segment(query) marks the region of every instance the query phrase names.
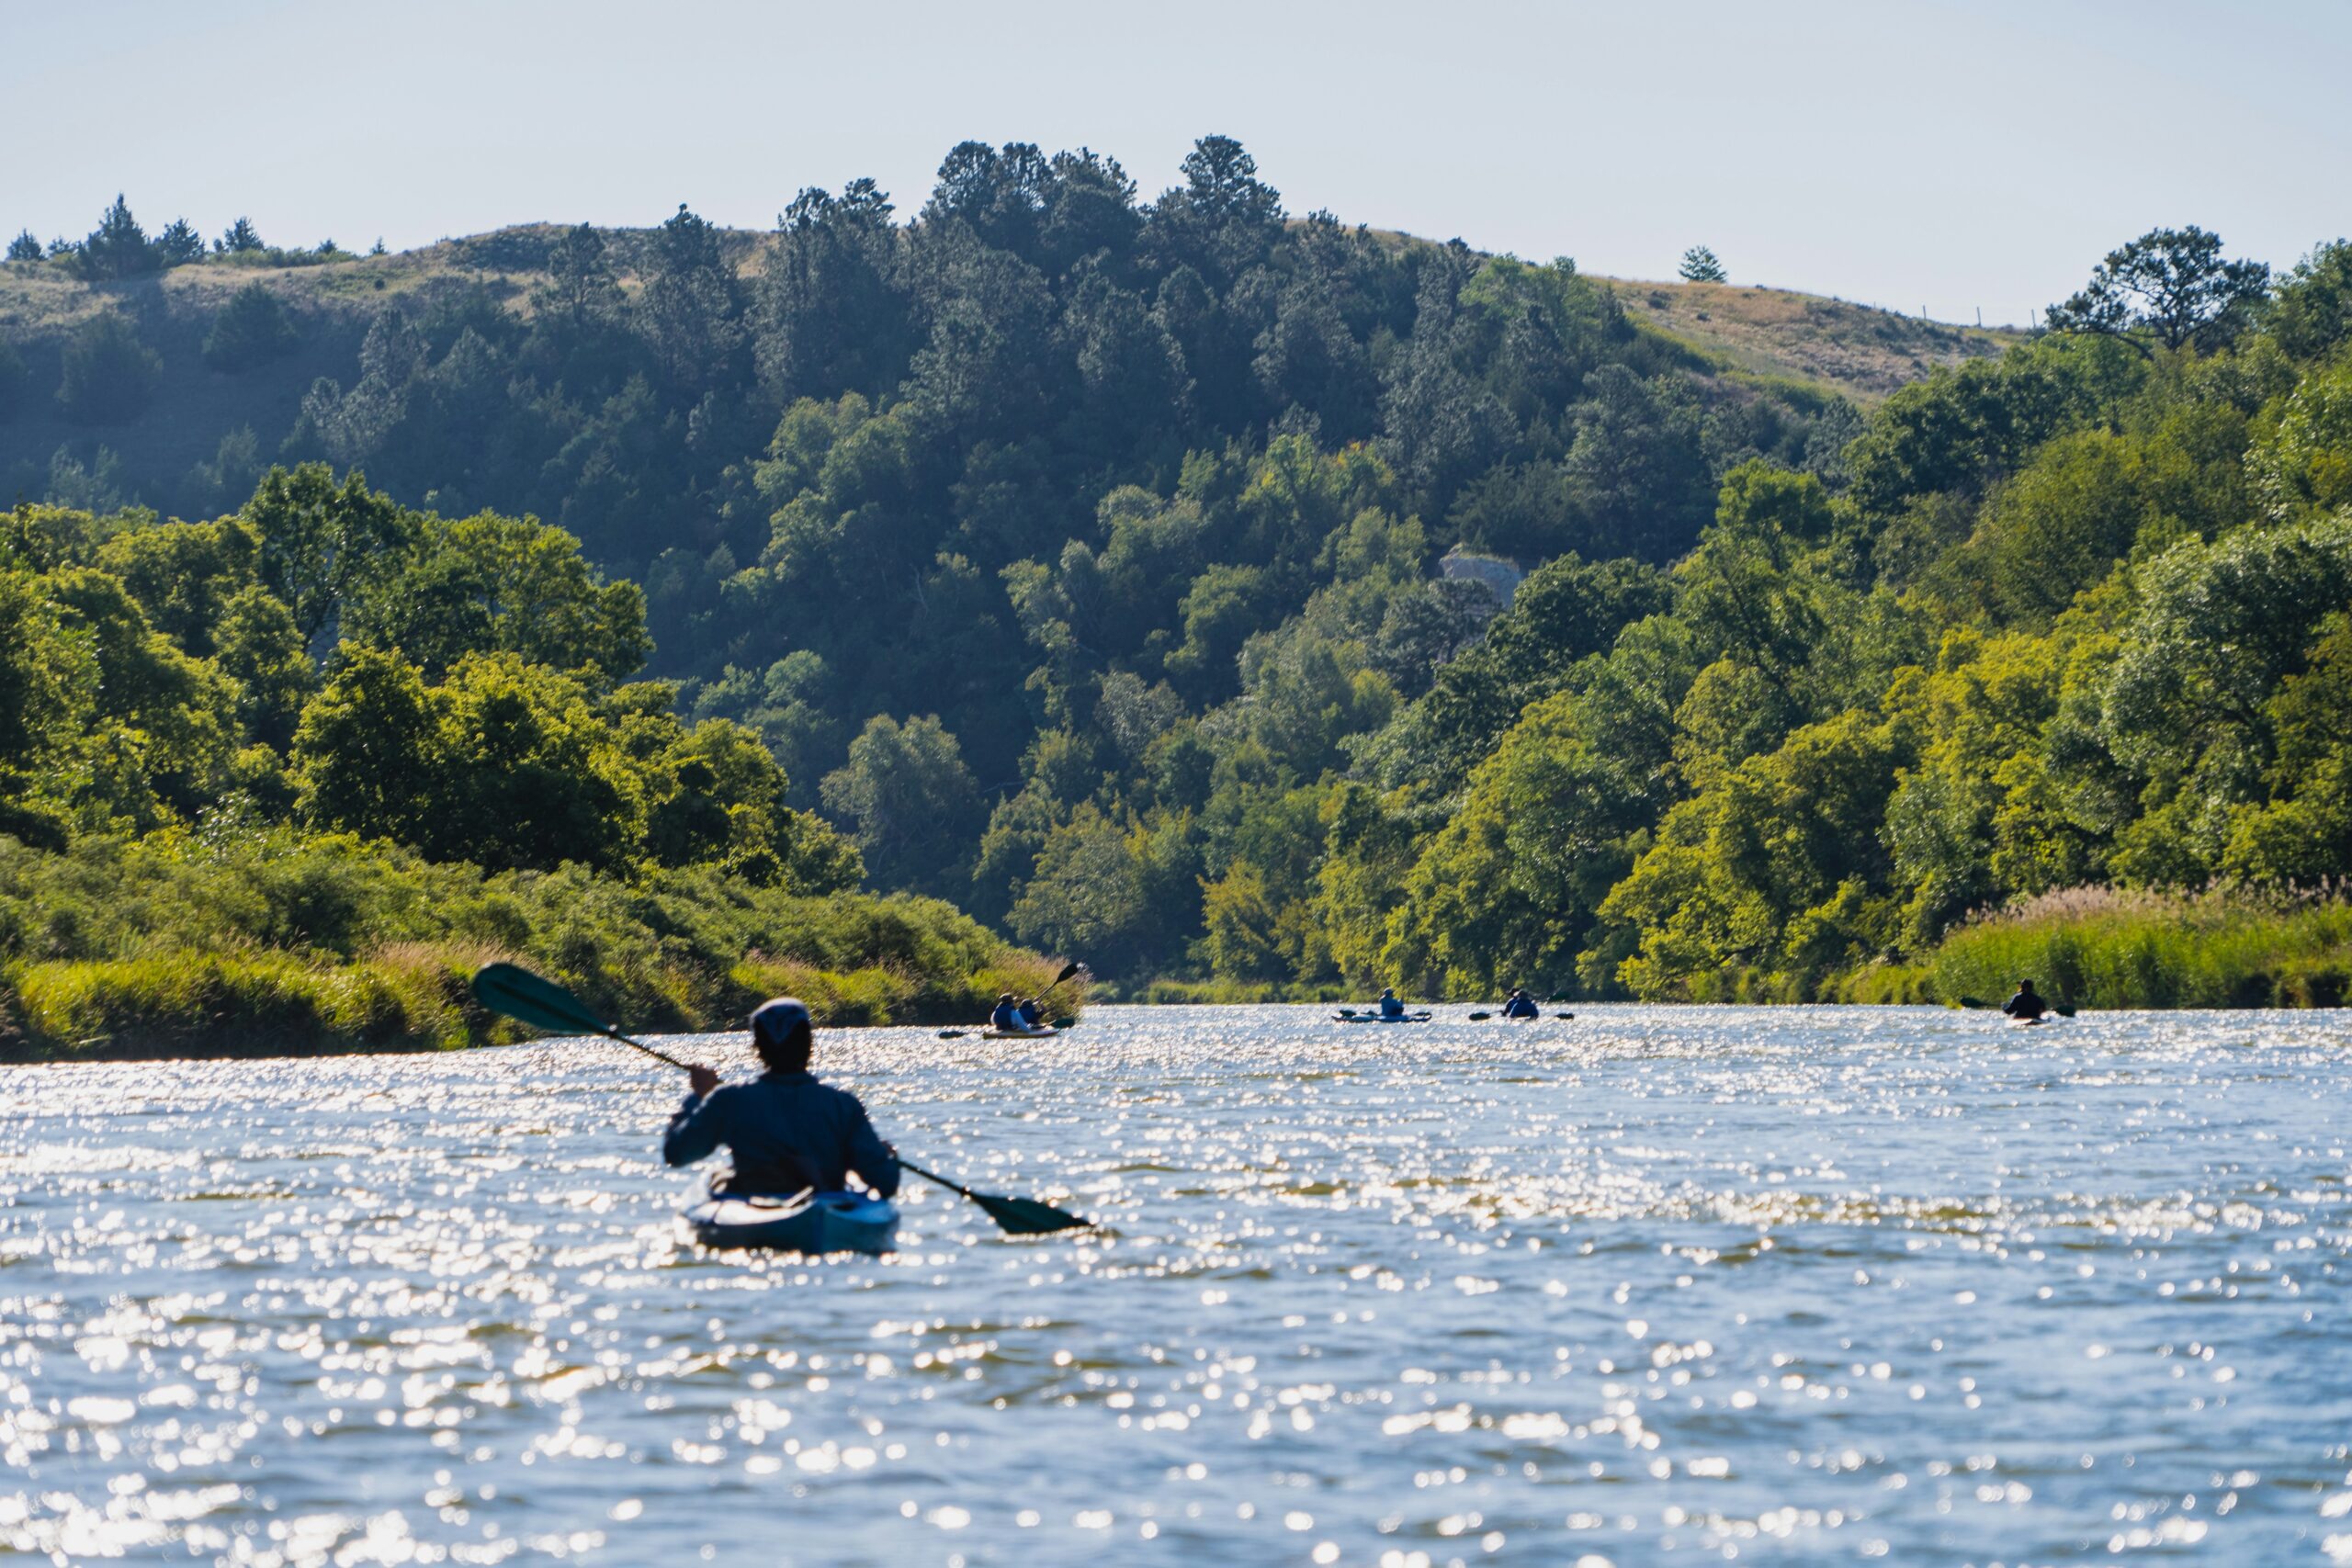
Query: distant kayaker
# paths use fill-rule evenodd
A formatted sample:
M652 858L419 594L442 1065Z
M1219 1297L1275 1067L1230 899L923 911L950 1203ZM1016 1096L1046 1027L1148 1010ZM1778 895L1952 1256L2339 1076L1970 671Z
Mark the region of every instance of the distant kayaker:
M1022 1028L1033 1031L1045 1028L1039 998L1032 998L1020 1003L1016 1010Z
M1013 993L1008 991L1001 993L990 1018L989 1027L997 1031L1016 1032L1029 1027L1023 1015L1021 1006Z
M2048 1005L2036 990L2034 979L2030 978L2019 979L2018 991L2003 1005L2002 1011L2011 1018L2030 1021L2040 1020L2050 1010Z
M822 1084L808 1070L814 1043L810 1014L797 999L781 997L763 1004L751 1017L753 1043L766 1071L754 1081L721 1088L718 1072L698 1065L688 1067L692 1091L668 1125L662 1156L670 1167L689 1165L725 1145L732 1153L733 1170L723 1190L730 1193L787 1195L812 1189L820 1192L842 1191L847 1173L854 1171L876 1196L888 1199L899 1188L899 1163L880 1139L856 1095Z
M1388 1019L1403 1018L1406 1010L1404 1005L1395 994L1392 988L1384 988L1378 999L1378 1007L1381 1017Z
M1503 1010L1503 1016L1508 1019L1537 1019L1540 1015L1539 1009L1523 988L1515 988L1511 993Z

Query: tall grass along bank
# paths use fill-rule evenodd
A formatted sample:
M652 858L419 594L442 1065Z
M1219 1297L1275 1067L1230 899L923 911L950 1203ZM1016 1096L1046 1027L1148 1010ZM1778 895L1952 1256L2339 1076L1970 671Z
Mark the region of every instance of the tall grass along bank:
M2005 997L2019 977L2031 976L2052 999L2090 1008L2335 1007L2352 996L2352 905L2338 886L2304 894L2269 894L2222 889L2183 895L2084 887L2046 894L1967 922L1951 932L1914 975L1928 997L1951 1001Z
M765 995L797 993L825 1025L963 1021L983 1016L999 991L1040 989L1057 967L934 899L856 894L792 895L705 868L609 876L573 866L491 874L343 835L310 838L275 829L218 838L187 832L82 840L60 855L0 838L0 1058L17 1060L210 1056L447 1048L509 1042L519 1032L473 1004L465 981L492 957L521 961L571 986L609 1018L649 1031L729 1028Z

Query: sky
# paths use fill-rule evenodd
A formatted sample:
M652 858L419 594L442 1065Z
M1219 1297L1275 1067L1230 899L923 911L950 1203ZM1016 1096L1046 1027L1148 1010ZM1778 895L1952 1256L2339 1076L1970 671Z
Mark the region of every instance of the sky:
M2352 228L2351 3L2278 0L2252 11L2220 4L1875 0L1594 5L1514 0L982 4L404 0L397 6L257 0L0 0L0 232L83 236L119 190L151 231L183 215L208 235L247 215L272 243L411 246L526 220L654 224L684 203L724 225L768 229L798 189L873 175L910 216L949 147L966 139L1092 148L1120 159L1148 198L1170 183L1195 137L1238 137L1287 207L1631 278L1668 278L1686 246L1711 246L1736 282L1794 288L1961 321L2017 322L2075 289L2107 250L2156 225L2202 224L2237 254L2283 265Z

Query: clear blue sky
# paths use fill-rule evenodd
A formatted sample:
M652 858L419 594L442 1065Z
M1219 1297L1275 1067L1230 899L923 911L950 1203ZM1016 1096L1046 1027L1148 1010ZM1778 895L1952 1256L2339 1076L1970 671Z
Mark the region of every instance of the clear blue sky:
M245 213L273 243L411 245L533 219L650 224L684 201L718 222L765 228L798 188L872 175L911 213L947 147L965 138L1091 147L1120 158L1148 197L1170 183L1193 137L1216 131L1241 138L1288 206L1623 276L1667 277L1687 244L1711 244L1738 281L1796 287L1960 320L2014 321L2071 290L2110 246L2157 224L2203 223L2240 253L2282 265L2351 228L2351 5L2327 0L2230 5L1803 0L1661 5L1365 0L1344 4L799 3L424 0L370 6L275 0L0 0L0 231L80 236L119 188L152 230L182 214L209 235Z

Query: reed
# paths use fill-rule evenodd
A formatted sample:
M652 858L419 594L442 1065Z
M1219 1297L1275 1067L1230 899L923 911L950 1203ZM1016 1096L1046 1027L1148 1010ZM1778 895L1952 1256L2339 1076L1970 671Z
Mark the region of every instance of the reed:
M2352 992L2352 905L2341 886L2293 891L2214 887L2193 893L2082 887L2056 891L1973 919L1947 935L1928 959L1927 990L1940 999L2005 997L2018 978L2030 976L2052 999L2091 1008L2339 1007Z

